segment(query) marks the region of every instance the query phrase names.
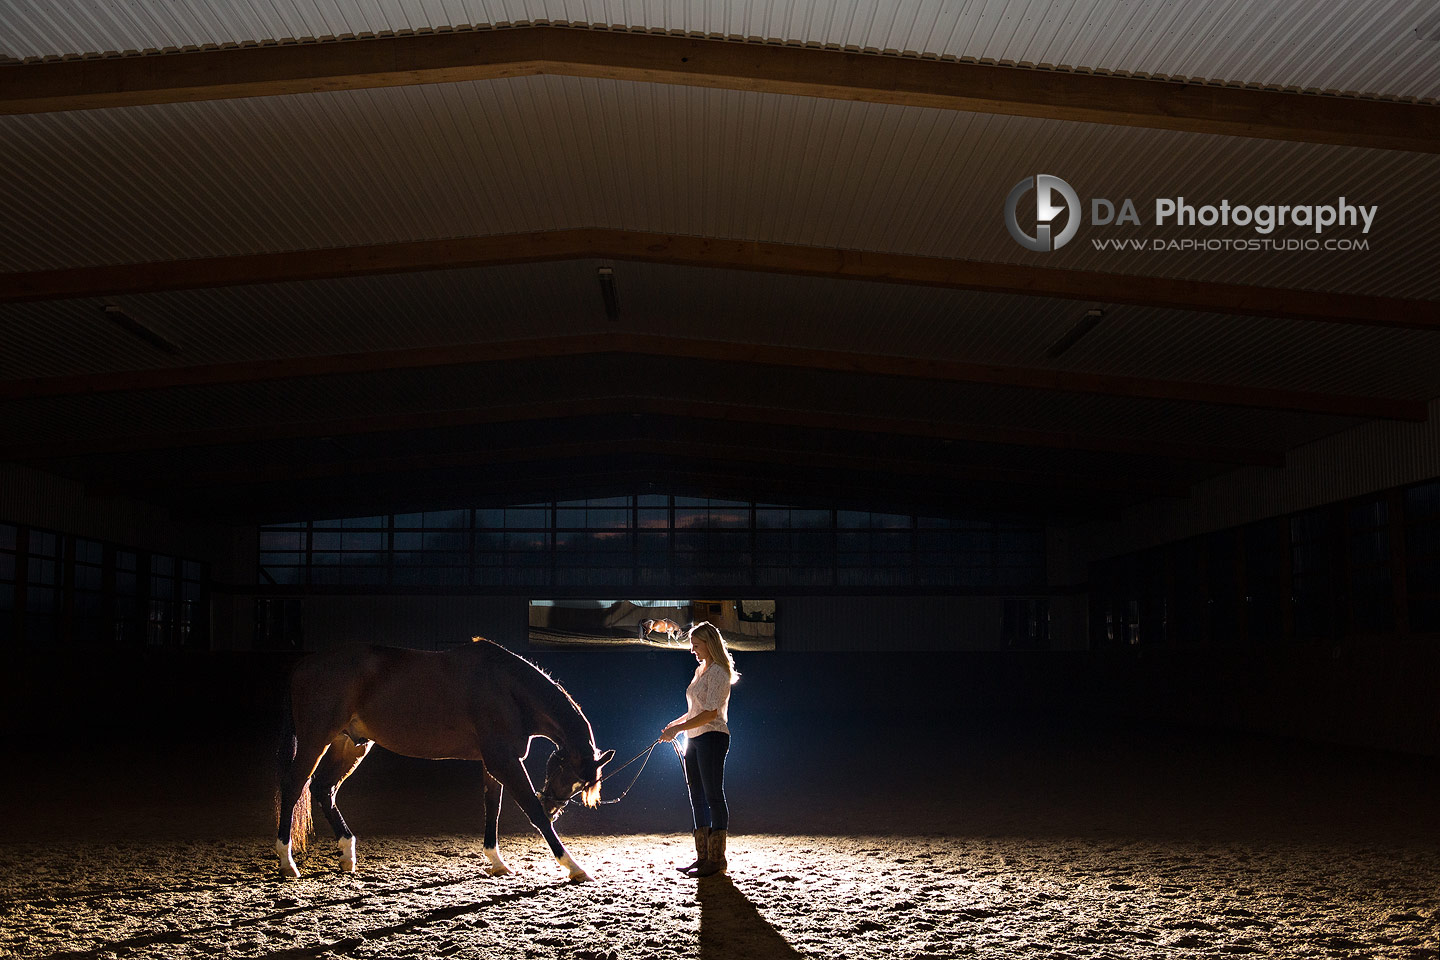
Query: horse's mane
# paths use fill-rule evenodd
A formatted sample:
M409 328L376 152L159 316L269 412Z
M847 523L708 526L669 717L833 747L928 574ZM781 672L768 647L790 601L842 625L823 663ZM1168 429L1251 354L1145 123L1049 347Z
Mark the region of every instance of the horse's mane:
M567 705L575 717L585 726L583 746L593 746L593 730L581 707L563 686L546 669L500 644L483 637L472 637L472 644L484 644L486 650L500 653L529 668L547 682L529 687L551 708L557 722L566 727L566 715L563 709Z

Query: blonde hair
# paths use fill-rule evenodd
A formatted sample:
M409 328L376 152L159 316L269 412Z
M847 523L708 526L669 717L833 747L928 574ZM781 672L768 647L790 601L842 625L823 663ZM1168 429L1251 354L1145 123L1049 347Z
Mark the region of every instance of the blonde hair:
M735 662L721 633L714 625L706 621L695 625L689 630L691 637L700 634L710 652L710 660L726 672L732 685L737 682L740 676L735 666Z

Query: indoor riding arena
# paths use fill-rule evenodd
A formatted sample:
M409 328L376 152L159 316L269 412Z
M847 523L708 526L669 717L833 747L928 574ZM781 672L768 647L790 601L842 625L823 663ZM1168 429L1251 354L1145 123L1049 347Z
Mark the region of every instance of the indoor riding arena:
M0 0L0 888L0 958L523 958L527 960L1194 960L1233 957L1440 960L1440 252L1432 212L1440 170L1440 14L1432 0L768 0L285 0Z

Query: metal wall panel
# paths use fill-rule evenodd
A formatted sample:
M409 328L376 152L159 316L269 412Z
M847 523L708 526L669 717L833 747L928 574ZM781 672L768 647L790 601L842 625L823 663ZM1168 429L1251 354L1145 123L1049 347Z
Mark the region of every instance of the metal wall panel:
M220 578L229 567L233 531L228 527L210 523L199 524L173 517L166 509L153 504L91 493L83 485L55 475L7 463L0 463L0 522L19 523L61 533L91 538L161 553L180 555L212 564L212 574Z
M1125 511L1120 522L1088 524L1071 532L1072 559L1066 566L1071 582L1081 582L1088 562L1243 524L1440 476L1440 401L1431 402L1425 423L1370 422L1289 451L1284 470L1240 469L1196 485L1190 498L1184 501L1154 501Z
M953 650L1000 650L1004 600L990 597L857 597L787 597L777 609L777 648L785 652L823 652Z
M340 596L312 595L304 598L304 648L310 652L359 643L370 643L440 651L469 642L473 636L483 636L514 650L525 650L528 644L528 605L525 597L450 596L441 598L418 596Z

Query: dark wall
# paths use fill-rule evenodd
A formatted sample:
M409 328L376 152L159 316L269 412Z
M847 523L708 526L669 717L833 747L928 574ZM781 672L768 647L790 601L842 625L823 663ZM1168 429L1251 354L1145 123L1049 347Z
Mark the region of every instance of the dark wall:
M12 736L37 738L106 735L189 739L247 735L250 728L265 724L279 709L284 680L295 654L83 651L16 651L6 656L0 690L0 717ZM733 695L737 719L803 723L902 722L959 712L1021 712L1066 709L1074 703L1084 655L776 653L751 653L737 657L742 678ZM533 652L523 654L563 684L586 710L597 732L609 729L649 733L685 711L684 690L696 664L688 651Z
M958 653L753 653L738 657L742 678L733 695L733 722L775 738L874 736L942 738L957 725L999 724L1041 716L1082 727L1105 717L1130 718L1141 723L1246 730L1440 756L1440 651L1417 647L1384 656L1281 650ZM0 666L0 714L11 746L83 745L92 738L127 738L143 743L267 740L274 732L282 685L293 656L255 653L103 653L75 650L10 652ZM684 711L683 690L695 664L683 651L540 652L529 656L562 683L585 709L603 746L634 752L649 743L662 725Z
M910 596L786 596L777 599L777 644L786 652L824 653L967 652L1006 651L1012 648L1085 649L1084 620L1072 612L1084 597L1059 595L1041 600L1003 597L914 595ZM528 644L528 599L522 596L445 596L376 594L355 596L319 595L303 597L304 647L318 650L358 641L443 649L479 634L520 651ZM1028 630L1030 617L1050 615L1036 637Z

